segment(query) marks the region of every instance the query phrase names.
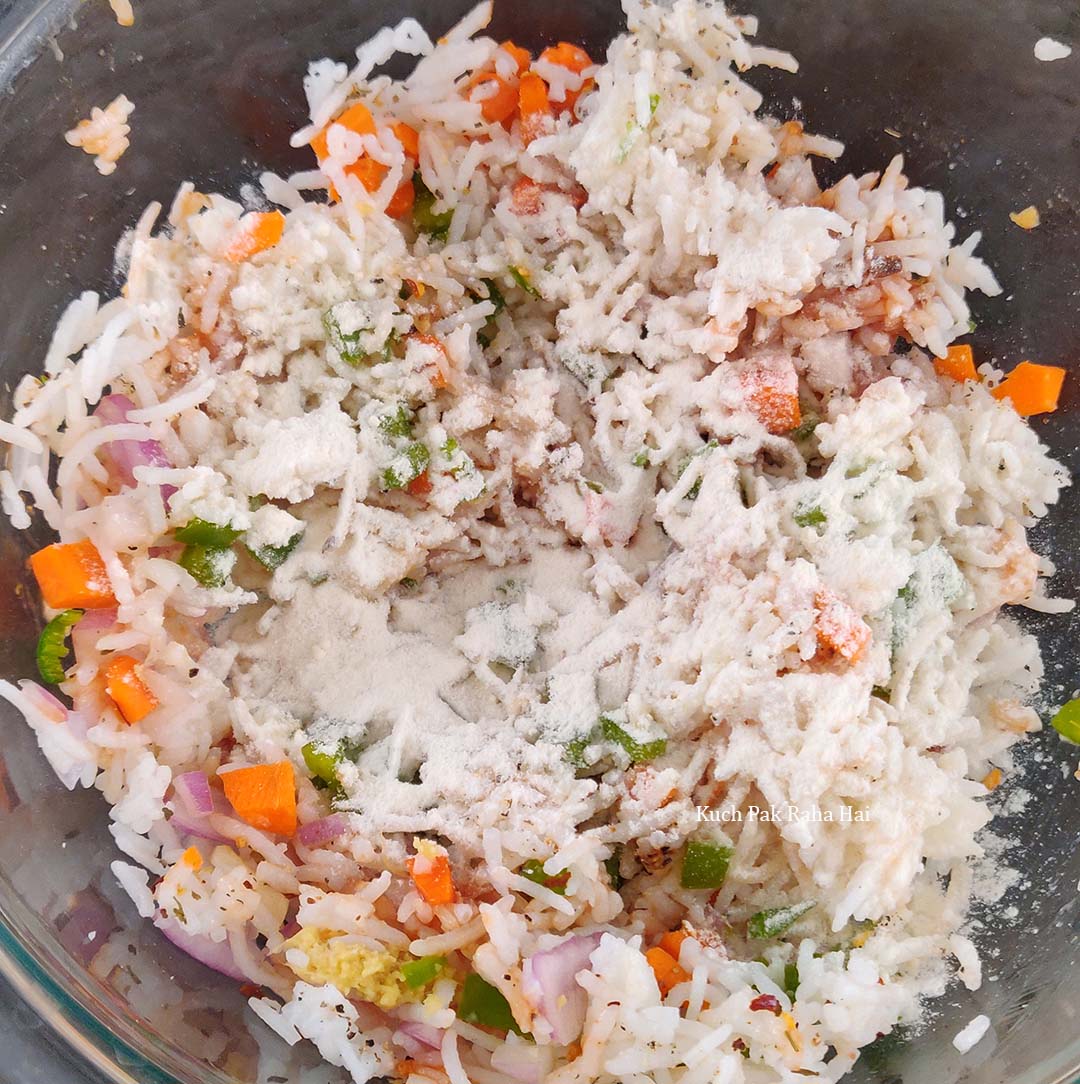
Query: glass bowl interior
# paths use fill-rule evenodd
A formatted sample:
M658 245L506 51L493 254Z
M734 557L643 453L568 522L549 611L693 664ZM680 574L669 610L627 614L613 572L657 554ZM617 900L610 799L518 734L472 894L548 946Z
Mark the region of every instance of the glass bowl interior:
M118 28L104 0L25 2L0 2L0 359L5 413L17 378L40 365L50 330L62 306L80 289L116 290L111 249L148 201L168 199L182 179L235 195L265 167L284 172L307 166L307 154L288 147L288 135L305 120L300 80L308 59L328 55L347 60L353 46L386 23L413 14L437 32L464 13L468 0L342 0L318 5L282 0L245 4L195 0L139 5L134 28ZM1079 149L1075 133L1080 109L1080 55L1049 65L1035 61L1031 46L1043 34L1080 46L1080 9L1067 2L974 0L915 6L907 0L870 0L843 6L828 0L755 0L763 41L795 51L803 64L799 76L767 72L750 76L774 111L848 143L841 169L868 172L902 152L916 181L943 191L960 235L982 229L982 249L1006 287L1002 298L976 300L975 351L1010 364L1024 357L1080 369ZM254 1018L233 986L174 950L138 918L107 870L116 853L97 792L66 793L40 757L30 732L4 704L0 728L0 968L36 1011L103 1077L117 1081L238 1082L328 1078L309 1049L287 1047ZM976 912L987 980L975 994L954 988L937 1003L926 1032L857 1065L852 1080L1044 1084L1070 1079L1080 1062L1080 970L1077 966L1080 805L1072 776L1076 758L1046 730L1031 740L1001 798L1016 813L993 830L1009 841L1000 899ZM502 0L493 32L535 46L561 39L582 40L597 54L624 23L616 0ZM30 675L39 620L23 558L45 535L13 532L0 528L0 675ZM136 103L131 149L109 179L60 137L78 118L122 92ZM1039 532L1038 542L1057 564L1056 593L1074 596L1080 587L1080 503L1069 489ZM1025 618L1041 638L1048 664L1044 709L1074 694L1077 617ZM1071 378L1060 411L1035 423L1041 436L1074 471L1080 464L1075 431L1080 381ZM993 1021L991 1037L962 1059L950 1041L980 1011ZM1008 214L1032 203L1042 210L1041 228L1027 234L1010 223Z

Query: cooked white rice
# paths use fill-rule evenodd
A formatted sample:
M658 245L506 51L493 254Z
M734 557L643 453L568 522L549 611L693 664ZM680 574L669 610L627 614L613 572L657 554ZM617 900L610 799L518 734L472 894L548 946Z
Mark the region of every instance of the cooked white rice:
M358 48L356 68L318 60L305 81L313 123L294 142L326 140L319 170L261 180L266 198L287 209L280 238L244 248L273 218L243 220L239 203L183 185L163 225L154 204L121 246L127 286L109 302L83 293L59 321L43 372L17 388L0 499L17 528L30 525L27 502L68 544L88 538L100 554L116 609L75 625L76 660L60 687L74 708L2 681L66 787L96 785L111 803L116 842L132 860L112 867L140 909L197 959L266 989L251 1008L290 1043L306 1039L360 1083L378 1075L444 1084L837 1080L869 1044L958 977L972 989L981 981L977 951L961 934L989 788L1011 768L1010 746L1041 724L1029 705L1042 675L1038 647L1000 608L1059 610L1025 535L1068 479L982 366L980 380L947 380L932 364L969 325L965 291L999 292L971 237L956 245L940 194L910 186L901 164L820 190L811 157L838 157L841 145L756 113L762 99L738 74L759 63L795 70L791 56L750 43L754 25L709 2L625 3L630 29L601 64L569 69L550 53L534 65L564 110L524 147L521 120L486 121L494 80L466 88L476 70L517 81L514 57L485 36L487 4L438 41L409 19ZM230 769L283 764L296 776L297 835L224 800ZM389 218L414 166L392 120L419 132L419 171L446 236ZM154 709L129 726L102 684L102 669L126 653ZM199 520L244 536L183 553L172 533ZM327 124L358 100L376 117L375 133ZM449 860L455 899L441 903L423 886ZM375 73L396 51L419 58L403 82ZM80 143L110 165L119 142L104 130ZM192 773L208 782L213 808L185 808ZM435 955L446 962L413 987L401 967ZM467 1003L477 975L490 985L487 1011Z
M65 139L70 145L81 148L85 153L94 156L94 164L100 174L109 175L115 171L117 162L129 147L130 126L128 121L135 105L121 93L104 108L93 107L89 117L78 122L75 127L65 133Z

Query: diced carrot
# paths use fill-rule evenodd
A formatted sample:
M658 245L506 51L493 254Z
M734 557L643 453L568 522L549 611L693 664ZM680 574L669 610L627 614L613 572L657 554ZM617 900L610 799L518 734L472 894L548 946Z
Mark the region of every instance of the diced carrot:
M792 365L785 368L761 368L744 371L740 378L749 408L768 431L773 434L784 434L798 427L801 420L801 414L798 396L798 377Z
M337 124L358 135L374 135L376 131L375 122L369 109L362 103L354 103L311 140L310 145L320 161L329 155L327 139L328 130L331 125Z
M388 171L388 167L365 155L344 168L346 173L357 178L368 192L375 192L382 183Z
M1066 372L1065 368L1037 364L1024 360L1014 368L991 393L998 400L1009 398L1018 414L1025 417L1054 411L1057 407Z
M419 132L404 122L395 122L391 125L391 129L401 144L406 157L411 158L414 162L419 160Z
M159 706L159 701L153 692L139 675L140 663L134 657L126 655L118 655L109 660L104 669L106 693L113 701L127 723L134 724L139 722Z
M815 599L815 624L819 653L826 657L838 655L853 665L860 659L869 645L872 633L869 627L850 606L826 588L817 592Z
M340 115L333 121L358 135L375 135L376 127L371 111L363 103L357 102L351 105Z
M414 884L427 903L436 906L453 903L456 898L449 861L445 854L436 854L432 856L420 855L408 859L406 864Z
M285 228L285 216L281 211L276 210L268 212L251 212L242 217L235 232L222 254L224 259L232 263L240 263L259 253L272 247L280 241Z
M425 471L410 481L406 487L407 494L417 498L424 497L432 491L433 487L427 471Z
M182 863L194 871L198 871L203 866L203 859L201 854L195 846L191 846L183 852L181 859Z
M491 123L501 123L509 119L518 107L518 80L506 80L493 71L477 73L469 83L468 98L480 105L483 118ZM474 90L479 87L485 88L481 94L473 95Z
M1000 768L995 767L982 779L982 783L988 791L993 791L1000 785L1003 779L1003 773Z
M402 218L411 212L415 201L415 190L413 181L410 179L403 182L398 188L386 207L386 214L393 218Z
M566 42L560 42L556 46L545 49L540 55L540 59L565 68L579 74L594 63L586 51L577 46ZM588 79L577 90L567 90L563 101L552 101L552 107L557 114L573 110L579 97L594 85L594 80Z
M555 46L547 47L540 55L539 59L558 66L564 67L571 71L579 74L588 67L593 66L593 61L587 52L577 45L566 42L560 42Z
M220 776L226 796L240 819L256 828L290 837L296 832L297 820L296 791L293 764L287 760L271 764L263 764L231 770Z
M690 976L670 953L658 946L650 949L645 953L646 959L652 969L662 996L666 996L673 988L681 983L689 981Z
M508 39L499 46L513 57L517 65L519 75L525 72L531 64L531 55L528 50L517 45Z
M948 348L946 356L942 358L937 356L934 360L934 367L939 375L961 383L970 380L978 380L978 375L975 367L972 347L968 344L954 344Z
M511 207L514 213L520 216L529 216L538 214L543 208L543 187L528 177L521 177L514 184L511 195Z
M679 957L683 943L691 936L686 930L680 929L663 934L657 945L661 948L677 961Z
M88 539L80 542L50 545L32 554L29 562L47 605L55 609L96 609L116 607L116 602L105 566L97 549Z
M527 145L540 136L550 132L552 111L546 83L533 72L527 72L520 79L518 90L518 108L521 120L521 131L523 143Z

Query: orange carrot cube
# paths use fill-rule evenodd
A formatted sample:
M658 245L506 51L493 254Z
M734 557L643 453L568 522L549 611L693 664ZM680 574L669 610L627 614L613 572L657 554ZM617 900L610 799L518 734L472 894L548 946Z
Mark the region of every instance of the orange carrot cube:
M1018 413L1024 417L1056 411L1066 372L1065 368L1036 364L1029 361L1021 361L991 393L997 399L1009 399Z
M88 539L73 543L53 544L35 552L28 560L47 605L55 609L95 609L115 607L116 603L107 571L98 550Z
M285 227L285 216L280 210L266 212L250 212L241 218L236 230L223 253L223 258L230 263L240 263L259 253L272 247L280 241Z
M227 771L220 776L226 796L239 818L258 829L286 836L295 834L297 823L297 807L294 768L290 761L282 761L272 764L261 764Z
M127 723L134 724L139 722L159 706L158 698L143 680L139 673L140 665L137 659L127 655L118 655L109 660L104 669L105 691L116 706Z
M964 382L970 380L978 380L978 375L975 367L972 348L969 344L955 344L949 347L945 358L934 358L934 368L940 376L959 382Z
M674 987L689 980L690 976L670 953L658 946L650 949L645 953L646 959L652 969L662 996L666 996Z

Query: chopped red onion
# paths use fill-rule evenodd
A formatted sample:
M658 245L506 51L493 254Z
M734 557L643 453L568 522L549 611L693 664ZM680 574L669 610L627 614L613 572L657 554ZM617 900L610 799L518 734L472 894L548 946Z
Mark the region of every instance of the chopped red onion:
M397 1031L428 1049L441 1049L444 1032L422 1022L409 1020L398 1023Z
M103 634L114 627L117 621L117 609L92 609L86 611L72 629L70 635L77 662L84 662L89 658Z
M321 819L311 822L300 827L297 833L297 839L300 844L310 847L316 847L332 841L338 837L347 829L348 823L345 817L335 813Z
M188 933L174 918L162 918L159 914L155 919L155 924L165 937L183 952L208 967L224 975L242 982L247 981L247 977L237 965L227 939L216 943L208 935Z
M529 1042L514 1035L508 1035L507 1040L491 1053L491 1065L493 1069L522 1084L539 1084L552 1069L554 1061L554 1047Z
M34 707L51 720L58 723L66 722L69 713L67 707L55 696L37 683L27 679L21 679L18 683L21 690Z
M205 772L193 771L174 777L173 784L176 796L183 808L180 812L185 812L194 817L207 816L215 811L214 802L209 780Z
M207 817L203 816L192 816L178 809L176 802L168 802L165 807L171 814L168 821L169 825L180 834L203 839L217 843L228 843L232 842L229 838L213 830L209 825Z
M111 462L116 475L124 485L135 486L134 468L138 466L167 467L173 466L161 444L155 440L140 441L128 440L117 440L104 445L103 452ZM124 394L112 394L102 398L93 413L106 426L125 422L129 413L136 405ZM175 486L164 484L161 488L162 498L166 503L176 490Z
M85 739L89 728L89 724L84 714L80 711L76 710L68 711L66 722L69 731L78 739Z
M536 954L524 962L522 990L537 1010L542 1022L548 1025L551 1041L559 1045L569 1044L578 1038L584 1025L587 1003L587 993L576 981L576 974L589 968L590 956L600 943L601 934L568 937L552 949ZM546 1037L537 1031L538 1038Z

